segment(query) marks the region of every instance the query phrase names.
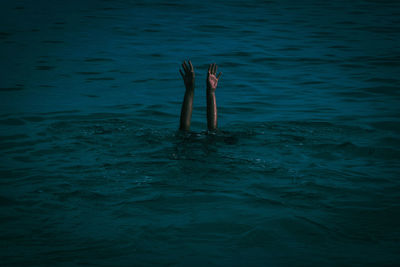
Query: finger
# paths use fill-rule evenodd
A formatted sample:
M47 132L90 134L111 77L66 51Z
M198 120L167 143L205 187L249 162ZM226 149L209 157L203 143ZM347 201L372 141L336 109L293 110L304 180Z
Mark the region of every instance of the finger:
M222 74L222 72L220 72L217 77L217 81L219 79Z
M185 72L188 72L189 71L187 65L186 66L186 62L185 60L182 64L182 66Z
M189 64L186 60L185 63L186 69L189 73L190 71L190 69Z
M184 79L184 75L181 69L179 69L179 71L183 79Z
M216 72L216 63L213 64L213 69L212 74L214 74L215 76Z
M208 74L211 74L211 68L212 64L210 64L208 70Z
M194 69L192 64L190 60L189 59L190 71L193 72L194 72Z

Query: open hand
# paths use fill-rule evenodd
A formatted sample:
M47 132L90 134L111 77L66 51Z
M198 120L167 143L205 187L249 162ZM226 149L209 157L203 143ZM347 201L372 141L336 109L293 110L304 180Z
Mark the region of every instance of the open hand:
M218 81L222 73L220 72L217 77L216 75L218 66L214 63L209 65L207 77L207 90L210 90L211 92L215 92L216 89L218 84Z
M184 82L186 89L194 90L195 79L195 75L193 66L190 60L189 60L187 64L185 60L182 64L182 67L184 71L184 74L180 68L179 71L184 81Z

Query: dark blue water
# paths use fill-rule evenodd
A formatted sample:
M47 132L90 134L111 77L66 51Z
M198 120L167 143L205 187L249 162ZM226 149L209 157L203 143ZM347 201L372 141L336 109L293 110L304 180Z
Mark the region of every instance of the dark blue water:
M5 1L0 2L0 257L2 266L205 266L278 266L397 265L400 260L400 107L400 4L396 1L167 1ZM184 88L178 69L183 59L191 59L197 75L191 134L177 133ZM208 63L217 63L223 73L216 93L219 115L219 134L206 134L205 78Z

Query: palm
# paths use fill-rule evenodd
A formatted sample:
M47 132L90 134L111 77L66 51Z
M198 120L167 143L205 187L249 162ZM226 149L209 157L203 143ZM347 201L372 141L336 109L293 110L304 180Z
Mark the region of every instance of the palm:
M210 90L215 91L217 87L219 78L220 78L221 74L220 72L217 77L216 75L218 66L214 63L215 64L210 64L209 67L207 77L207 88Z
M207 78L207 87L210 88L216 89L217 85L218 85L218 81L217 77L213 74L209 74Z

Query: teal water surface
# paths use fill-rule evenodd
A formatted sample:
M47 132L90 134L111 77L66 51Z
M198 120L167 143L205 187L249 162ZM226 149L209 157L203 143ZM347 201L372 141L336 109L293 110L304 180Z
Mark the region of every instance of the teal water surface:
M400 217L400 126L400 78L400 4L395 1L219 1L73 1L65 2L1 1L0 34L0 179L0 258L3 266L286 266L399 265ZM183 59L191 59L197 73L191 133L177 132L184 89L178 70ZM205 87L207 64L216 62L223 74L216 92L220 132L207 134Z

